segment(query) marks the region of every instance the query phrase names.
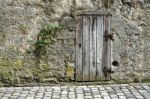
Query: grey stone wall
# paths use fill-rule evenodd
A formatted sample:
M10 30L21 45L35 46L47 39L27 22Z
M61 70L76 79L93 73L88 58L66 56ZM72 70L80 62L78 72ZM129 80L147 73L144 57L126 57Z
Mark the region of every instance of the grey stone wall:
M139 0L82 0L20 0L0 0L0 64L0 79L1 85L19 85L28 83L32 82L45 83L55 83L59 81L65 81L74 80L73 73L74 73L75 51L75 13L81 10L91 9L106 10L112 13L112 30L115 34L115 39L113 42L113 59L120 63L119 67L112 67L116 69L112 76L112 80L119 82L130 82L149 81L150 73L150 56L149 52L150 46L150 38L149 34L150 26L150 10L149 12L150 5L149 1ZM60 24L66 27L60 31L55 32L57 35L56 40L51 46L46 48L48 54L39 60L34 53L35 49L35 44L37 40L38 35L41 29L43 29L46 24Z

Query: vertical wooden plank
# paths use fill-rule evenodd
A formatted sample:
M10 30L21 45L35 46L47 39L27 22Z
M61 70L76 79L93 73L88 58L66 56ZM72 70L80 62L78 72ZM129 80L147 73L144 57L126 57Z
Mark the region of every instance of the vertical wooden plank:
M112 38L108 39L107 44L107 69L110 71L111 71L111 60L112 62L111 58L112 60L112 54L111 56L112 51L111 53L112 49L111 51L112 46L111 48L112 44L112 40L111 39ZM107 28L106 28L108 31L108 35L111 35L111 30L110 32L111 25L110 27L111 23L110 25L110 19L111 17L110 16L106 16L107 26ZM109 72L107 74L106 80L110 80L111 74L111 72Z
M82 52L83 50L82 54L83 55L82 58L83 63L82 61L83 65L83 81L89 81L90 79L89 80L90 76L90 73L89 70L90 72L89 67L90 69L89 64L90 60L89 56L90 58L89 50L90 52L89 47L89 35L90 31L89 33L90 24L90 20L89 22L90 18L89 16L83 16L83 49Z
M103 59L102 61L103 56L102 58L103 52L103 36L104 32L103 23L103 16L97 16L97 80L102 80L103 78L102 74L103 76L103 71L102 68L103 70L102 63Z
M107 42L105 36L103 36L103 49L102 60L102 64L103 76L103 80L106 80L107 74L105 71L105 70L107 67ZM108 31L107 29L107 25L106 16L103 16L103 25L104 31L104 35L107 35Z
M82 72L82 39L83 25L83 21L82 16L77 16L77 20L76 18L77 22L76 31L76 64L75 62L76 66L75 64L76 68L75 70L76 72L75 77L76 81L82 81L83 80L82 75L83 75Z
M103 72L104 76L103 75L105 81L107 77L107 72L106 74L105 70L107 67L107 41L105 36L104 37L103 42L103 59L102 66L103 70L102 68ZM106 16L102 16L104 17L103 21L104 20L103 24L104 28L104 35L105 35L108 35L107 34L108 32L107 27L107 23Z
M103 66L105 80L110 80L110 75L111 77L110 73L111 67L111 39L108 37L106 37L106 40L104 37L104 50L103 48L104 52L102 53L104 53L103 57L104 61L103 59L103 64L104 68ZM103 35L107 35L106 36L110 34L110 17L108 16L104 16L104 32L105 34Z
M89 56L90 60L90 81L95 81L96 79L96 68L97 70L96 65L97 65L96 62L97 61L96 58L97 51L96 50L96 39L97 25L97 17L95 16L90 16L90 40L89 38L90 42L90 53L89 51L90 55L90 58Z

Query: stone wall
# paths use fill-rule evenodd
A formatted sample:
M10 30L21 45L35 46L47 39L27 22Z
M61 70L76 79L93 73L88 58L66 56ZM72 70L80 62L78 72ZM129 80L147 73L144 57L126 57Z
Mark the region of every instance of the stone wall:
M113 59L119 62L119 67L112 67L116 70L112 75L112 80L119 82L131 82L148 81L150 76L150 56L149 52L150 46L150 37L149 33L150 27L150 14L149 7L150 9L150 4L148 0L85 0L0 0L0 64L0 84L11 85L20 85L32 82L45 83L55 83L59 81L67 81L74 80L73 73L74 73L75 51L75 13L81 10L92 9L96 9L106 11L106 10L112 13L112 30L115 34L115 39L113 42ZM39 59L35 54L36 47L35 44L37 42L38 36L40 32L48 24L57 24L65 26L60 30L55 32L56 35L54 43L45 48L47 52L46 56L44 55Z

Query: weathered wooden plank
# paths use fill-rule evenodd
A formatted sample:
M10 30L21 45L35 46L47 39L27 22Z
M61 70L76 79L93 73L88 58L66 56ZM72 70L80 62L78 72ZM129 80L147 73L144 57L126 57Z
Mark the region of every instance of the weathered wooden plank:
M103 79L102 74L103 76L103 72L102 69L103 69L102 66L102 61L103 47L103 35L104 31L103 26L103 16L97 16L97 24L98 22L97 27L97 80L102 80Z
M96 58L96 52L97 54L96 47L96 39L97 25L97 17L95 16L90 16L90 40L89 38L90 42L90 58L89 56L90 60L90 81L95 81L96 79L96 68L97 70L96 65L97 65L96 62L97 61Z
M76 72L75 77L76 81L82 81L83 78L82 77L83 73L82 75L82 39L83 25L83 21L82 16L78 16L76 20L77 20L76 33L76 64L75 62L76 66L75 64L76 68L75 70Z
M103 68L105 80L110 80L110 76L111 64L111 39L106 36L109 35L110 31L110 25L109 20L110 22L109 16L104 16L104 35L106 35L104 39L104 43L102 44L104 44L103 53Z
M90 23L90 17L88 16L83 16L83 52L82 53L83 57L82 55L83 59L82 57L83 65L83 81L89 81L89 79L90 75L89 70L90 72L89 67L90 69L89 64L90 61L89 58L90 60L89 56L90 58L89 50L90 52L89 47L89 35L90 31L89 33Z
M103 74L104 80L106 80L106 78L107 74L105 70L107 67L107 42L105 37L104 35L103 42L103 53L102 66L103 73L104 75ZM103 24L104 28L104 34L105 36L108 32L107 28L106 30L107 24L106 17L104 15L103 19L104 17L103 21L104 20Z
M111 50L112 46L111 48L112 43L111 45L112 41L111 39L108 39L107 44L107 70L110 72L107 73L106 80L110 80L111 74L111 61L112 55L111 54ZM112 34L111 33L110 28L111 27L110 24L111 26L110 21L110 16L105 16L106 18L107 27L106 28L108 31L108 35Z

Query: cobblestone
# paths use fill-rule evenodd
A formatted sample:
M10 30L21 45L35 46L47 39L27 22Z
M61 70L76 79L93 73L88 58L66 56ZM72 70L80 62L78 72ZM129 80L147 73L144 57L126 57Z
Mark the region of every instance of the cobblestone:
M0 99L150 99L150 83L145 83L141 84L130 84L106 85L99 85L81 86L52 86L34 87L1 87L0 90Z

